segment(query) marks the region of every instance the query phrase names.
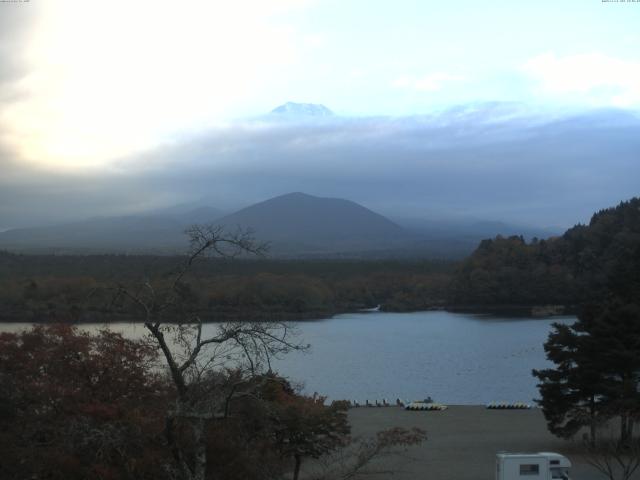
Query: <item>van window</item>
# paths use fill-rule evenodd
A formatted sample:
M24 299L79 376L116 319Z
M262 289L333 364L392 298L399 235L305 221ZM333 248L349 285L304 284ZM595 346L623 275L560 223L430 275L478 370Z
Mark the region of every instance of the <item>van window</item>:
M521 464L520 467L520 475L523 476L538 476L539 474L539 465L537 464Z

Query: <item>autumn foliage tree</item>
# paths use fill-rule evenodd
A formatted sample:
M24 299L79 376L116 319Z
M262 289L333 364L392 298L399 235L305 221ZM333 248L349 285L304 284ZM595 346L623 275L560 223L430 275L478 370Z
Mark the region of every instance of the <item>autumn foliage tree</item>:
M305 458L317 459L349 444L350 438L350 428L347 416L349 405L347 401L334 401L327 405L325 397L315 394L311 396L296 394L287 380L276 377L272 377L263 389L264 399L269 402L267 415L271 422L274 434L276 448L283 457L294 460L293 479L297 480L300 474L302 462Z
M142 342L125 339L119 334L105 330L92 336L69 325L35 326L21 333L0 333L0 447L0 478L17 478L82 479L87 478L150 478L160 475L161 444L158 440L162 430L161 415L165 402L164 385L152 368L156 358L156 350Z
M285 401L280 407L277 412L276 436L278 448L286 455L293 458L294 462L293 480L298 480L303 459L308 458L317 459L348 444L350 429L347 418L348 403L343 401L333 402L329 406L325 405L325 398L315 395L310 397L304 396L293 396Z

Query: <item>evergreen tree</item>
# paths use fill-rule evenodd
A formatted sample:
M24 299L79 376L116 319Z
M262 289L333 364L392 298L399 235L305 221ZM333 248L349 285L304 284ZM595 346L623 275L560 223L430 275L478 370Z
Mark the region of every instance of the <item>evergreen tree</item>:
M544 347L549 360L556 364L556 368L532 371L540 381L539 388L541 399L537 401L543 410L550 432L562 438L573 437L582 427L590 427L590 441L595 443L597 426L604 414L602 399L602 380L596 346L587 335L580 333L580 321L570 326L556 323Z
M554 369L534 370L533 374L540 380L539 389L542 398L538 402L542 407L550 431L559 437L571 437L584 427L590 427L590 441L595 444L597 427L602 422L616 417L620 419L620 443L627 444L633 436L633 424L640 414L640 395L638 391L640 384L640 306L615 299L603 304L584 307L577 322L570 326L556 324L545 345L546 357L556 365Z
M580 325L588 335L584 338L594 346L600 364L601 386L602 396L608 416L620 418L620 442L627 445L632 439L634 421L640 416L640 394L638 390L640 386L640 305L632 303L628 303L618 298L601 307L590 307L583 310Z

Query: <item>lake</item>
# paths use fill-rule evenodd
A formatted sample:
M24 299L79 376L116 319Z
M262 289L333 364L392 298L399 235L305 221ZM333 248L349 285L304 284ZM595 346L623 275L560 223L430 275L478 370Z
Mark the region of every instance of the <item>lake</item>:
M295 382L304 382L305 393L318 392L332 399L347 399L362 402L386 399L393 403L397 397L405 401L420 399L430 396L436 401L451 404L484 404L494 401L514 402L519 401L530 402L537 397L536 380L531 374L531 369L549 366L542 348L553 322L572 323L576 317L555 317L551 319L515 318L431 311L408 313L393 313L379 312L343 314L325 320L296 322L299 342L312 344L309 352L294 352L274 362L275 369ZM144 334L143 325L115 324L113 328L134 337ZM3 324L0 329L8 331L24 328L25 324Z
M293 379L304 379L306 392L316 391L332 398L344 398L361 402L386 399L416 400L431 396L435 401L453 404L484 404L493 401L530 401L537 397L536 380L531 374L531 369L548 367L543 347L553 322L572 323L576 317L555 317L551 319L509 318L435 311L408 313L364 313L339 315L328 320L298 323L302 339L312 345L310 353L294 353L276 364L281 372Z

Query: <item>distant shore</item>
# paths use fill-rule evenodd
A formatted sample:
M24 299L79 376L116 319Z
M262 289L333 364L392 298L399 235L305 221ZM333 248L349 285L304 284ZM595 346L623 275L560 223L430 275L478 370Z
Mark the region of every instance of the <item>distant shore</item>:
M353 436L372 435L378 431L396 426L408 428L418 427L427 431L428 440L421 446L410 448L408 452L411 461L385 460L382 465L395 469L394 480L408 480L427 478L433 480L494 480L495 456L498 451L521 452L553 451L566 455L574 465L571 477L583 480L597 480L602 478L595 469L584 462L577 444L556 438L548 432L542 411L537 408L526 410L491 410L481 406L451 406L445 411L407 411L400 407L360 408L350 409L349 414Z
M441 309L455 313L486 314L490 314L498 316L512 316L535 317L539 318L569 315L575 315L577 311L576 306L558 305L498 305L449 305Z
M435 305L415 310L389 309L383 305L377 310L366 308L356 308L341 310L328 310L297 312L276 311L272 312L235 312L227 311L202 314L203 323L215 323L239 321L276 322L307 321L318 321L345 314L382 312L387 313L413 313L425 311L444 311L454 313L461 313L510 317L537 318L544 318L576 314L576 309L570 306L552 305ZM95 317L83 318L76 320L53 317L34 319L36 318L5 313L0 315L0 323L29 323L38 324L61 323L86 324L98 323L102 324L117 323L144 323L131 314L120 314L115 316L105 313L95 313Z

